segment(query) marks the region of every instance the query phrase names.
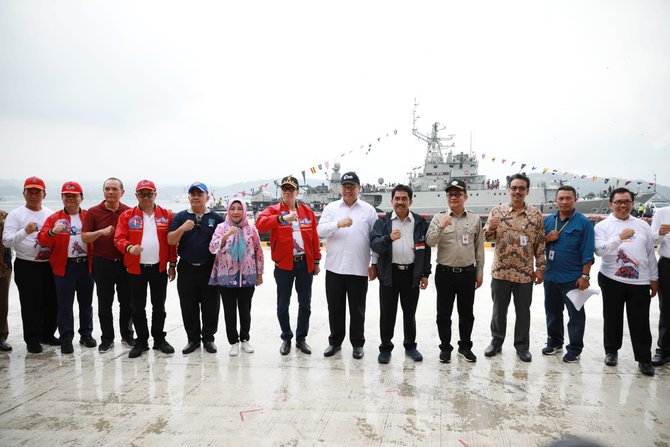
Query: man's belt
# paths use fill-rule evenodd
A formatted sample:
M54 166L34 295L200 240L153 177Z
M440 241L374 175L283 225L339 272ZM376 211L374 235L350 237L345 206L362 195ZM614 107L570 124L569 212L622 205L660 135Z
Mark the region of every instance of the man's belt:
M454 267L443 265L438 264L437 266L437 270L441 270L453 273L460 273L467 272L475 270L475 266L473 265L462 267Z
M409 270L412 268L413 268L413 264L394 264L396 263L392 264L392 265L394 269L402 271Z
M293 258L294 262L299 262L305 260L305 255L303 254L299 255L294 255Z
M159 267L159 263L151 264L145 264L139 263L140 267L145 268L157 268Z
M84 257L68 257L67 260L68 263L82 263L87 262L87 256L82 256Z

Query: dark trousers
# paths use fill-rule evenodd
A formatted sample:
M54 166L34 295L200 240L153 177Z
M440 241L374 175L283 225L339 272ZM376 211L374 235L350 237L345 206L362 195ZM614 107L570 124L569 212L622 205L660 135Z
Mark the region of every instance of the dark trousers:
M8 318L9 294L9 290L11 278L11 271L4 277L0 277L0 341L6 341L9 334L7 316Z
M223 305L227 339L231 345L242 341L249 341L250 337L249 333L251 321L251 305L255 287L239 287L233 288L223 287L219 287L219 290ZM237 331L237 314L239 310L240 332Z
M660 313L659 322L659 331L658 346L656 352L665 356L670 356L670 259L661 256L658 263L658 293Z
M458 344L460 349L471 350L472 346L471 336L475 319L473 311L475 294L476 278L476 269L472 267L455 274L450 268L445 268L438 265L435 274L435 283L437 294L437 326L440 339L440 350L452 351L451 339L452 331L452 317L454 302L456 300L459 320L459 340Z
M313 276L308 270L306 260L295 262L293 270L286 270L275 268L274 275L277 287L277 315L281 330L281 339L290 341L293 337L290 322L289 308L292 288L295 281L295 287L298 298L298 316L296 334L296 341L305 341L308 334L309 326L309 321L311 314L311 291Z
M403 345L406 350L416 348L416 321L415 316L419 295L419 287L412 287L413 277L413 270L411 269L401 271L394 268L392 271L392 287L386 287L380 284L380 329L381 343L379 347L380 352L386 351L391 352L394 347L392 341L397 314L398 302L399 297L403 313L403 330L404 338Z
M504 341L506 333L508 307L513 296L516 318L514 332L514 345L517 351L522 352L529 351L530 309L532 298L533 283L515 283L505 280L500 280L493 278L491 285L493 307L491 323L491 329L492 339L491 344L497 347L501 347Z
M131 292L132 314L133 323L137 334L137 346L142 347L148 346L149 331L146 314L147 284L150 290L150 297L152 305L152 318L151 335L155 342L165 340L164 324L166 316L165 307L166 293L168 277L166 271L159 272L158 263L153 266L149 267L142 266L140 275L132 274L128 274Z
M623 334L624 306L626 310L628 324L635 360L639 362L650 362L652 339L649 320L650 300L650 290L649 285L632 285L613 280L599 273L598 282L602 291L603 299L604 345L605 353L613 353L621 349Z
M74 329L73 306L76 291L77 300L79 308L79 335L91 335L93 330L93 310L92 306L94 282L92 277L88 270L88 266L87 262L75 263L67 262L64 276L54 275L58 306L57 315L57 323L61 341L72 342L74 335Z
M122 259L116 261L96 256L93 259L93 271L98 301L98 314L101 331L101 341L113 342L115 338L112 307L114 302L115 288L119 306L119 330L122 339L130 340L134 338L132 322L131 296L128 275Z
M555 347L563 346L564 342L564 328L563 313L564 307L567 308L569 318L568 325L568 334L570 342L566 348L568 352L578 355L582 352L586 318L584 307L577 311L572 302L567 296L567 292L576 288L576 283L573 281L566 283L559 283L548 281L544 281L545 299L545 310L547 330L547 345Z
M217 287L208 284L213 265L213 261L200 266L195 266L181 260L178 265L177 287L184 326L189 341L200 342L214 341L214 335L217 331L220 305ZM202 315L202 326L201 323L201 313Z
M338 274L330 271L326 271L326 280L325 284L329 315L329 323L330 329L329 344L333 346L340 346L344 340L345 334L346 311L347 297L349 304L350 323L349 332L350 341L353 347L363 347L365 342L364 329L366 302L366 297L368 286L368 278L364 276Z
M53 336L57 327L57 306L56 293L51 266L48 262L37 262L24 260L16 258L14 265L14 277L19 293L21 308L21 314L23 326L23 335L25 343L39 343L42 338Z

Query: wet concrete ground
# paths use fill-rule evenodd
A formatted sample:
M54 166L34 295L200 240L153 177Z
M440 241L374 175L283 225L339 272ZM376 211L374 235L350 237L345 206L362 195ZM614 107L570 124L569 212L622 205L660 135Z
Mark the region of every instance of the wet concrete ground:
M523 363L516 357L511 338L514 314L510 305L508 335L502 354L489 360L482 354L490 339L488 326L491 313L488 266L484 285L477 293L473 339L478 362L471 364L454 355L450 364L439 363L439 342L435 322L435 284L422 293L417 313L418 345L425 359L417 364L403 354L401 319L396 326L395 348L390 365L378 365L378 282L372 283L368 295L365 358L355 361L346 342L341 352L328 359L321 354L327 345L328 325L323 274L315 279L309 341L314 351L310 357L294 349L286 358L279 355L279 329L275 314L275 291L269 254L266 250L266 283L257 289L253 302L251 341L257 352L230 358L221 314L216 355L199 350L187 356L180 353L186 342L174 282L169 286L166 331L177 352L169 356L152 350L138 359L128 359L128 348L119 343L108 353L75 345L74 355L61 355L59 348L47 347L42 354L28 354L22 340L18 295L14 286L10 293L10 341L15 351L0 354L0 446L111 446L146 445L179 446L232 445L322 446L343 445L538 446L574 434L614 446L670 446L670 365L658 368L653 379L640 374L634 361L627 329L617 368L603 365L601 306L599 296L587 302L585 349L578 364L562 363L561 355L543 356L540 351L546 338L542 286L535 287L532 314L531 345L532 363ZM654 298L651 317L654 342L657 335L658 301ZM297 317L297 305L291 305L292 321ZM487 248L489 266L493 253ZM94 336L99 340L96 318Z

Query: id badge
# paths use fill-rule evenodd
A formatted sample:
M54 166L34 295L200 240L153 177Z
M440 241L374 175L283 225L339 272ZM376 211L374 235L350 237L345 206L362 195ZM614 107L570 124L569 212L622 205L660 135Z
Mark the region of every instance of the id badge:
M555 253L553 249L551 249L550 251L549 249L548 258L551 261L555 260L554 259Z
M468 234L463 234L462 237L462 244L464 245L468 245L470 243L470 239Z
M528 239L527 235L523 234L521 235L520 236L520 246L524 247L527 246L528 240Z

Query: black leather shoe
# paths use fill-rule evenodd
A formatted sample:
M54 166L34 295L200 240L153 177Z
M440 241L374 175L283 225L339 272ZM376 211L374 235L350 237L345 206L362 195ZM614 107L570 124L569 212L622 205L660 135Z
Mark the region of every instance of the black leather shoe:
M200 347L200 342L190 341L189 341L186 346L182 349L182 354L189 354L193 352Z
M143 352L148 351L149 347L145 345L144 346L136 344L130 351L129 354L129 358L136 358L141 356Z
M492 357L496 355L501 352L501 347L496 346L492 344L490 344L485 350L484 356L488 357Z
M291 347L291 341L289 340L283 340L279 351L281 355L287 355L290 353Z
M612 353L607 353L604 361L607 366L616 366L618 362L618 353L616 352L610 352Z
M134 338L123 338L122 341L123 344L125 344L130 347L134 347L136 343L136 339Z
M217 348L214 342L212 341L207 341L202 343L206 351L207 352L212 354L217 352Z
M517 351L517 354L520 360L524 362L531 362L532 360L532 354L528 351Z
M5 341L1 341L0 344L0 351L8 352L12 351L12 346Z
M66 354L71 354L75 351L71 342L62 342L61 345L61 353Z
M86 347L91 348L97 346L97 341L89 334L85 335L80 336L79 344Z
M364 356L364 351L362 346L358 347L353 347L353 351L352 355L354 359L362 359Z
M51 346L59 346L61 345L61 341L57 338L55 336L51 335L52 336L44 337L40 340L41 344L45 344Z
M324 357L329 357L333 356L336 352L341 350L341 346L334 346L330 345L325 349L324 353Z
M165 354L171 354L175 352L174 348L165 340L161 340L157 341L155 339L153 349L158 350Z
M311 348L306 342L307 341L297 341L296 343L296 347L302 352L306 354L310 354L312 353Z
M639 369L642 374L649 376L654 376L654 369L651 363L645 362L639 362Z
M661 353L656 353L653 357L650 363L654 366L662 366L669 361L670 361L670 356L666 356ZM11 346L10 349L11 351Z
M36 342L29 342L31 343L27 343L27 352L35 354L43 352L43 348L41 344Z

